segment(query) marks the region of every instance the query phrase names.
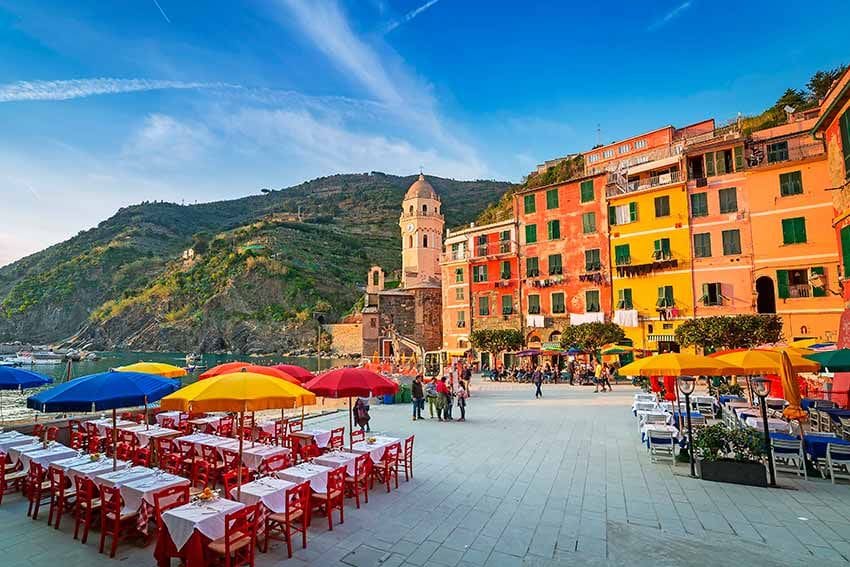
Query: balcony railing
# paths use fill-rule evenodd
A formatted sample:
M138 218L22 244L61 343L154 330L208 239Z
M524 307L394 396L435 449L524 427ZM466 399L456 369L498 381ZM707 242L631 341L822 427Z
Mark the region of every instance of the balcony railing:
M789 285L788 292L789 290L789 297L794 298L804 298L812 296L811 289L810 285L806 284L795 284L793 285Z
M745 149L746 167L750 169L770 166L775 164L793 161L798 161L820 156L825 153L823 145L819 143L804 143L798 138L792 138L785 141L788 147L776 146L783 141L768 141L748 144Z
M475 244L474 249L475 257L494 256L504 254L516 253L517 249L517 243L514 241L498 241L496 242L489 242L485 244Z
M441 262L447 262L465 260L471 257L469 250L464 249L462 250L450 250L441 254Z
M621 184L609 184L606 189L606 195L610 197L629 193L662 186L680 182L684 178L679 171L675 171L658 175L654 175L638 180L627 182L624 189Z

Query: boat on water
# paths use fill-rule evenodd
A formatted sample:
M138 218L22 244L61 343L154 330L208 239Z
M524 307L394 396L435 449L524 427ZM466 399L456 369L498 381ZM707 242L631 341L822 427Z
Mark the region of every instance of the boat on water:
M4 360L22 366L27 365L35 365L58 364L62 363L65 358L65 354L51 351L20 351L13 357L9 357Z

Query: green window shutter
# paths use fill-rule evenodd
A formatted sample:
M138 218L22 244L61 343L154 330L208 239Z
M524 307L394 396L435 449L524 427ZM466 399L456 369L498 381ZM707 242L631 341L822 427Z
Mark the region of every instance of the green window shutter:
M547 191L546 194L547 209L553 209L559 207L559 197L557 188L554 188Z
M636 222L638 219L638 207L637 202L629 202L629 213L631 222Z
M502 315L508 315L512 314L513 300L512 295L501 295L502 311Z
M800 171L795 171L782 174L779 175L780 189L780 196L786 196L795 195L803 193L802 179Z
M609 206L608 209L608 220L609 226L614 226L617 224L616 221L616 210L614 206Z
M599 299L599 290L589 290L585 292L585 306L586 312L597 312L600 310Z
M539 273L539 262L537 257L527 257L526 260L526 273L527 277L536 277Z
M585 203L590 202L595 200L594 189L592 180L586 180L581 183L580 188L580 199L581 203Z
M723 254L726 255L736 255L741 253L740 236L740 231L737 229L722 231L721 236L722 234Z
M777 270L777 290L779 298L786 299L790 297L789 285L789 275L787 270Z
M525 226L525 239L527 244L529 244L537 242L537 226L534 224L530 224Z
M797 219L797 225L796 230L798 241L799 243L803 243L807 242L807 237L805 221L805 217L801 217Z
M535 194L524 195L524 212L527 214L536 212Z
M744 169L744 146L735 146L733 150L734 156L735 170L740 171Z
M708 211L707 194L703 192L701 193L695 193L691 195L691 213L693 217L700 217L708 215Z
M709 284L705 283L703 284L702 285L702 295L700 299L703 303L703 304L708 305L709 301Z
M654 198L655 217L665 217L670 215L670 209L669 196L662 196Z
M783 244L789 244L794 243L794 239L795 237L792 223L790 221L793 219L782 219L781 223L782 229L783 240Z
M725 151L719 151L715 153L716 172L718 176L727 173L725 157Z
M707 152L704 157L705 157L706 173L707 176L714 176L716 172L715 171L715 167L714 152Z
M812 293L813 297L823 297L827 296L827 293L825 287L820 287L812 286ZM825 271L823 267L811 267L810 271L812 275L816 275L825 276Z
M845 226L840 231L841 255L843 266L843 277L846 279L850 278L850 226Z
M839 121L839 127L841 138L842 150L844 159L845 173L845 178L850 180L850 108L844 112Z
M480 296L479 299L479 314L483 316L489 315L489 298L486 296Z
M615 265L626 265L631 262L630 255L630 244L625 244L621 245L615 245Z
M633 309L632 292L632 288L627 288L622 290L622 297L624 309Z
M560 238L560 224L558 220L552 220L547 223L547 232L548 240L555 240Z
M502 261L501 265L501 269L500 273L501 279L506 280L511 278L511 267L509 261Z
M552 313L564 313L565 311L564 294L559 292L560 293L552 293L551 295Z
M711 257L712 253L711 248L711 242L710 233L699 233L694 235L694 256L697 258L704 258Z
M726 188L718 191L720 214L735 212L738 210L737 201L737 195L736 188Z
M661 242L662 248L661 246L662 253L666 256L670 256L672 255L670 243L670 239L668 238L664 238L660 240L662 241Z
M590 234L596 232L595 212L589 212L587 213L583 213L582 218L582 225L584 234Z
M795 217L797 218L782 219L783 244L788 244L805 243L807 240L805 221L805 217Z
M539 314L540 310L540 299L539 295L528 295L528 301L529 313L534 314Z
M671 286L665 286L664 288L665 294L665 298L667 302L667 306L670 307L674 306L673 287Z

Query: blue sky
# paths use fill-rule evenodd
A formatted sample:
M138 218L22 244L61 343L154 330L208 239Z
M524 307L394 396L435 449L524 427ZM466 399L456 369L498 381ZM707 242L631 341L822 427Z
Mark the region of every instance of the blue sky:
M145 200L204 201L236 197L333 173L378 170L406 175L418 171L456 178L493 178L517 181L539 161L593 146L599 128L604 143L668 124L682 125L712 116L722 120L764 109L788 86L802 86L813 71L850 61L846 23L850 18L850 2L825 0L809 11L796 2L755 0L744 3L692 0L592 3L498 0L204 0L27 1L0 0L0 190L6 215L0 229L0 265L95 226L121 206Z

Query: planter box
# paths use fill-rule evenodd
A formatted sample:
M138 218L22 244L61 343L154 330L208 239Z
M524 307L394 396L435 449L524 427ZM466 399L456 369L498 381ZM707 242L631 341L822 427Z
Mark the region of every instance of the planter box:
M704 480L763 487L768 487L766 468L761 462L745 462L726 459L716 461L707 461L697 460L697 466L700 477Z

